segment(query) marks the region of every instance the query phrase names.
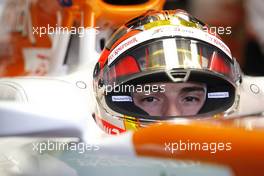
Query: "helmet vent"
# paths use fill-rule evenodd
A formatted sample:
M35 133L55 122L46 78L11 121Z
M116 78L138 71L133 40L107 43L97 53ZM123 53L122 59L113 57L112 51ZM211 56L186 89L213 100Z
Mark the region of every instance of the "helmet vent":
M186 76L186 72L177 72L174 71L170 72L171 76L175 78L184 78Z
M172 81L175 82L183 82L187 81L187 80L189 77L189 72L180 70L169 70L171 71L167 71L167 74Z

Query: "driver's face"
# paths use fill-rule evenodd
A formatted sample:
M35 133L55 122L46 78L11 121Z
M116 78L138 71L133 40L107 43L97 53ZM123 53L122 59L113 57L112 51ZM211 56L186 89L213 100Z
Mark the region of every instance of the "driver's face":
M139 107L150 115L153 116L187 116L196 115L202 107L205 101L206 97L206 87L204 84L192 83L158 83L154 85L163 85L165 91L161 92L152 92L148 95L142 92L133 93L133 98L135 105Z

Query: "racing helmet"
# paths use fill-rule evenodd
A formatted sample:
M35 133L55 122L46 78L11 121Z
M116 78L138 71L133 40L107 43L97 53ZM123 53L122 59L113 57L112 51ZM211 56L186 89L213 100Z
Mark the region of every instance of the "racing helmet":
M238 99L238 94L236 89L241 79L239 66L236 61L232 56L230 50L217 34L211 33L208 26L182 10L165 10L163 11L149 11L138 17L131 20L117 30L108 41L94 69L93 78L93 85L96 101L96 109L93 117L99 126L108 133L115 134L145 126L151 123L158 123L173 120L177 118L202 118L211 117L218 114L224 115L228 112L233 111L236 106ZM178 115L157 113L159 103L162 104L160 99L154 101L154 98L148 95L155 93L159 96L164 96L161 91L168 93L163 100L171 99L172 95L179 90L172 86L182 86L187 83L194 85L199 85L199 94L199 98L197 101L201 104L194 114L190 114L193 108L187 109L187 113L177 114ZM180 101L184 102L182 107L187 107L189 103L195 103L195 99L189 97L185 97ZM165 108L171 104L164 104ZM148 110L143 106L147 104ZM142 99L135 99L139 97Z

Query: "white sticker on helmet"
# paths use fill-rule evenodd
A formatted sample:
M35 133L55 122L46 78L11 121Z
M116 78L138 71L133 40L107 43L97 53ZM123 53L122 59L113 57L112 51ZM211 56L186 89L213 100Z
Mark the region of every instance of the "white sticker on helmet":
M212 92L208 93L208 98L228 98L229 96L229 92Z
M112 101L115 102L132 102L132 97L128 96L122 96L124 95L120 96L112 96Z

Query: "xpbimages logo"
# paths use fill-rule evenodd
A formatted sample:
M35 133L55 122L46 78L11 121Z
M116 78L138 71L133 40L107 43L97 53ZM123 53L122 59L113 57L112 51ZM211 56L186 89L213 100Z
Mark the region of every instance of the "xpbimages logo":
M97 145L94 145L85 143L77 142L61 142L53 141L47 140L49 141L41 142L32 143L33 151L37 152L41 154L48 151L75 151L79 153L84 153L87 151L97 151L101 148Z
M123 93L127 92L132 93L144 93L146 95L150 95L151 93L155 93L159 92L164 93L165 91L165 85L146 84L140 85L142 84L134 85L125 84L117 85L114 81L114 84L112 85L107 85L105 86L105 90L106 96L109 93L113 92L116 93Z
M222 151L227 152L232 150L232 143L230 142L227 143L223 142L209 142L211 143L205 142L201 142L203 143L197 142L193 142L189 140L185 141L180 140L176 142L171 142L163 144L165 145L164 150L173 154L175 153L176 154L180 151L198 151L209 152L210 154L214 154Z
M232 27L230 26L225 27L221 26L217 26L216 28L216 26L212 26L208 27L209 26L204 26L203 29L205 32L212 34L215 36L218 35L231 35L232 33Z
M39 35L37 36L41 37L48 34L50 35L55 34L77 34L80 36L78 37L83 37L85 34L85 29L89 29L89 27L85 28L86 27L74 27L76 26L68 27L58 26L57 23L55 27L48 24L47 26L35 27L31 28L33 29L33 35ZM92 27L95 29L97 35L99 32L99 27Z

